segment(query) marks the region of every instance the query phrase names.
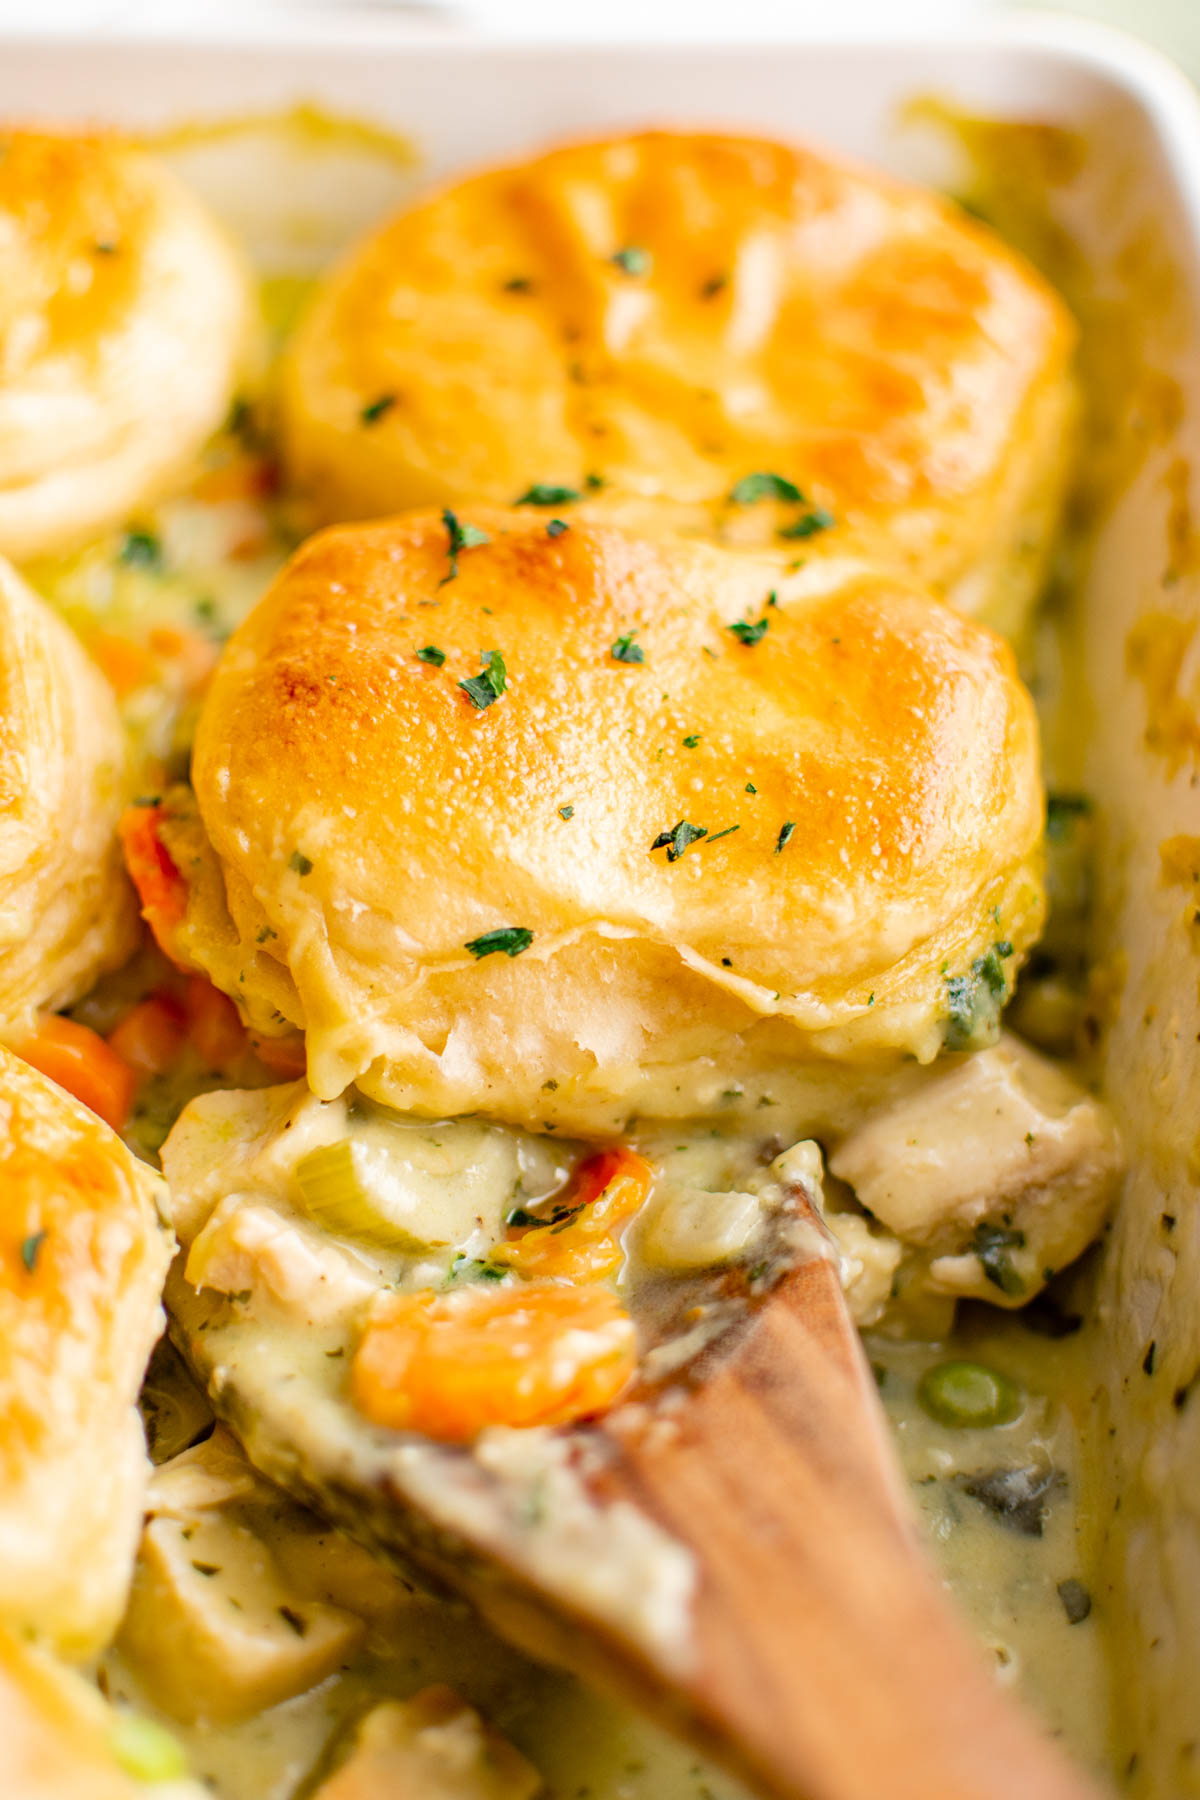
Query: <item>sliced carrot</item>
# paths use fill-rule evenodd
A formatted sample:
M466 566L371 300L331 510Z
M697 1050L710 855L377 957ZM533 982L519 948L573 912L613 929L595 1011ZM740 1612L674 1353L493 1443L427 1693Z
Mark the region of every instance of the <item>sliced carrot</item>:
M468 1442L488 1426L560 1425L604 1411L615 1402L631 1376L637 1360L633 1322L611 1290L546 1282L530 1282L498 1287L478 1283L450 1294L427 1291L395 1296L371 1319L359 1343L351 1369L352 1400L361 1412L378 1425L415 1431L445 1442Z
M602 1280L616 1272L623 1260L619 1229L637 1212L647 1198L654 1173L651 1163L634 1151L624 1146L596 1153L580 1164L567 1194L556 1202L545 1223L516 1229L509 1242L492 1252L492 1260L528 1277L544 1277L580 1281Z
M169 958L176 960L172 947L172 936L185 919L187 903L186 882L159 837L159 828L166 809L160 805L129 807L119 820L118 829L128 869L141 901L142 914L149 924L160 947Z
M178 670L186 689L191 692L201 688L212 673L219 656L219 649L210 638L196 631L171 627L156 627L149 632L148 645L156 658Z
M84 1026L55 1014L40 1014L35 1032L13 1047L21 1058L66 1090L117 1131L125 1127L138 1081L134 1070L100 1035Z
M280 1038L252 1035L250 1042L257 1057L271 1072L287 1079L294 1079L304 1074L307 1068L305 1042L302 1034L296 1033Z
M93 658L99 665L117 696L122 699L138 688L148 685L159 677L160 669L159 660L148 648L133 641L113 634L101 632L90 638L89 647Z
M189 1036L201 1059L210 1070L218 1072L226 1069L244 1055L248 1040L245 1028L232 1001L203 976L195 975L188 980L186 995Z
M192 493L197 499L217 503L231 500L260 498L270 494L276 485L276 475L272 464L257 458L237 458L218 467L207 470L200 474L192 484Z
M142 1078L163 1073L177 1061L187 1038L187 1019L183 1006L171 994L159 993L138 1002L120 1019L107 1038L108 1045Z

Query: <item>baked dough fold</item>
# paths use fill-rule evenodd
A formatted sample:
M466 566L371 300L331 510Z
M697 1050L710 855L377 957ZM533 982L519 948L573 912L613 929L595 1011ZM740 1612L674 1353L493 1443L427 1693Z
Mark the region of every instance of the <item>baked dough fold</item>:
M615 1130L630 1109L673 1115L707 1110L732 1082L784 1064L882 1063L937 1054L973 978L1002 990L1041 923L1041 804L1034 713L1005 644L901 577L827 560L778 579L761 559L680 541L643 542L612 526L578 524L554 536L536 515L473 508L468 523L490 541L450 554L447 526L434 514L328 531L306 543L226 649L200 720L192 765L199 819L180 816L165 839L192 892L179 949L233 995L258 1028L305 1027L312 1088L330 1097L352 1082L398 1109L434 1114L479 1111L526 1125Z
M760 139L660 131L570 146L448 185L384 225L329 278L285 358L282 388L285 455L321 520L363 518L428 504L511 503L535 487L575 490L586 513L612 517L641 532L673 528L735 544L776 544L794 554L860 553L910 570L1004 631L1016 631L1039 583L1061 493L1069 432L1073 326L1060 299L1011 249L949 202L814 150ZM765 491L737 505L746 477L781 475L802 501Z
M226 415L252 329L251 287L233 248L200 203L165 167L113 137L11 129L0 132L0 551L20 561L86 540L157 498Z
M162 1327L160 1296L171 1245L156 1210L166 1187L97 1117L7 1050L0 1049L0 1471L0 1623L43 1639L73 1660L91 1656L110 1639L122 1611L139 1534L148 1464L136 1400L148 1355Z
M127 782L127 744L111 691L72 631L0 557L0 1034L13 1039L28 1029L39 1006L62 1007L86 990L105 969L120 965L137 942L136 916L115 833Z

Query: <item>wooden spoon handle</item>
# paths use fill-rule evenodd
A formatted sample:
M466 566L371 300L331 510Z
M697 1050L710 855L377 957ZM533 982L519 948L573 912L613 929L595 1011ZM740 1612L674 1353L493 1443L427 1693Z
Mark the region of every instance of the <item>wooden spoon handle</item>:
M716 1362L674 1414L674 1429L615 1430L615 1489L638 1503L694 1552L700 1576L695 1612L696 1654L692 1669L656 1694L659 1710L775 1800L1085 1800L1094 1791L998 1687L920 1551L866 1361L831 1262L816 1256L787 1275L729 1356Z

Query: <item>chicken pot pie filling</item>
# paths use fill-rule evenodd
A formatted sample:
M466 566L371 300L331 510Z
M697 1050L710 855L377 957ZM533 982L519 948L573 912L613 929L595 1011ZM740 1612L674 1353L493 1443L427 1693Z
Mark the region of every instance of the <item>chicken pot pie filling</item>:
M1122 1167L1106 1108L1059 1061L1081 1003L1061 972L1022 981L1013 1032L1000 1018L1042 929L1044 855L1063 935L1088 819L1072 796L1043 808L1032 709L1000 640L945 610L921 585L994 581L973 512L958 549L923 563L928 520L887 567L864 517L834 545L832 488L747 466L725 489L712 527L713 495L666 501L657 525L628 500L637 476L562 479L554 458L517 494L445 488L446 509L318 536L281 569L298 525L288 484L351 427L343 472L363 493L408 441L389 385L319 439L320 375L306 423L303 370L353 269L319 297L285 369L283 491L271 408L239 402L175 493L79 551L52 546L25 573L69 620L110 682L133 750L119 837L147 927L143 948L63 1019L43 1010L17 1047L162 1163L179 1252L165 1290L176 1354L160 1347L143 1401L158 1468L124 1618L99 1677L116 1710L100 1732L118 1784L184 1796L193 1773L221 1794L373 1800L403 1782L451 1800L519 1800L541 1793L733 1795L734 1785L567 1676L547 1674L413 1581L455 1576L445 1542L459 1537L567 1593L682 1668L694 1572L684 1551L632 1507L596 1499L585 1428L596 1416L665 1403L696 1357L736 1331L798 1257L835 1260L930 1530L997 1660L1092 1757L1099 1652L1073 1536L1071 1267L1104 1229ZM1048 334L1033 467L1061 467L1067 327L1049 293L1025 295ZM1006 451L996 523L1016 505L1020 446ZM15 1665L3 1675L30 1721L39 1678ZM1031 277L990 243L999 289ZM614 259L605 280L633 293L647 272ZM1050 1691L1065 1654L1081 1673L1069 1700Z

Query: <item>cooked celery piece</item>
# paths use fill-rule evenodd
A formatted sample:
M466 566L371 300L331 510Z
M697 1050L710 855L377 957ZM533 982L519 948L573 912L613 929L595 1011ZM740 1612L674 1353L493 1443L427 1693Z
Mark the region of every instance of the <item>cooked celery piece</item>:
M521 1176L514 1134L471 1121L432 1125L390 1119L374 1112L346 1120L345 1135L307 1150L294 1167L294 1181L301 1205L311 1218L335 1234L409 1253L463 1246L482 1226L498 1235L508 1202Z
M183 1749L175 1737L155 1721L136 1713L119 1713L112 1724L110 1743L115 1760L126 1773L144 1782L153 1783L175 1780L187 1773L187 1762Z
M1020 1414L1022 1403L1019 1390L1007 1376L987 1365L964 1360L940 1363L925 1373L918 1386L917 1395L919 1402L928 1415L939 1423L952 1428L986 1428L1010 1422Z

